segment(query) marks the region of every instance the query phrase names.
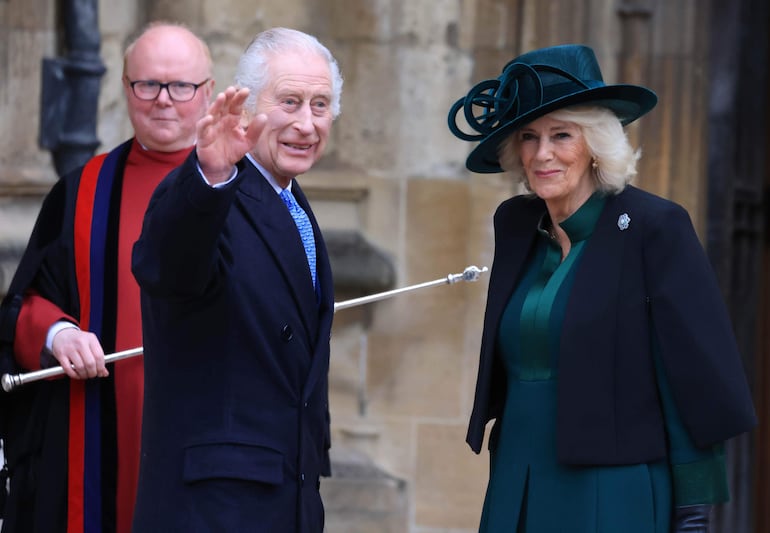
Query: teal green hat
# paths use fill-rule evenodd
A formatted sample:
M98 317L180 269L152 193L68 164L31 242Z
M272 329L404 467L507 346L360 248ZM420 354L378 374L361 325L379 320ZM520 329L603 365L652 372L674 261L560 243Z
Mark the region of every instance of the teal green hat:
M481 141L467 157L466 166L469 170L480 173L502 172L498 157L498 149L501 142L517 129L550 112L569 106L584 104L601 106L613 111L623 125L629 124L652 109L657 103L657 95L647 87L626 84L605 85L593 49L583 45L567 44L535 50L519 56L508 63L498 78L480 82L451 107L448 118L449 128L454 135L465 141ZM470 134L463 132L457 125L457 114L462 109L467 124L478 133Z

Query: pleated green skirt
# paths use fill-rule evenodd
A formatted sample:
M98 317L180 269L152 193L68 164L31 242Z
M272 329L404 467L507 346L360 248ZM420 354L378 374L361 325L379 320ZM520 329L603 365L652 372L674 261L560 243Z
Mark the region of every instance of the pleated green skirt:
M497 446L491 453L491 471L479 531L483 533L669 533L672 495L670 471L666 462L620 466L567 466L556 462L556 380L537 381L509 381L506 406Z

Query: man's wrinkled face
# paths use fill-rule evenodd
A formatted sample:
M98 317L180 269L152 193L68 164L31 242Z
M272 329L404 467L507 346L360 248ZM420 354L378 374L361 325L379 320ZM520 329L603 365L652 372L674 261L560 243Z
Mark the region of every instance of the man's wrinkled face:
M328 140L333 119L331 108L332 84L329 65L323 57L313 52L295 51L276 56L269 63L270 74L268 83L257 97L255 113L267 115L267 123L252 153L257 161L284 187L293 178L308 171L322 155Z

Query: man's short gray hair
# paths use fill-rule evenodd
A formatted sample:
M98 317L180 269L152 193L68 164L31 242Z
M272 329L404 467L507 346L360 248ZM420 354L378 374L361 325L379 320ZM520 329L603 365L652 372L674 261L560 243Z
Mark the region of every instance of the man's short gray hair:
M282 52L298 50L304 50L317 53L327 61L330 71L332 87L332 99L330 105L333 119L339 115L341 108L341 96L343 81L338 64L331 53L316 37L297 30L279 27L266 30L258 34L247 47L238 62L234 81L237 86L248 88L250 93L244 107L251 112L255 111L257 98L268 82L269 71L268 64L272 55Z

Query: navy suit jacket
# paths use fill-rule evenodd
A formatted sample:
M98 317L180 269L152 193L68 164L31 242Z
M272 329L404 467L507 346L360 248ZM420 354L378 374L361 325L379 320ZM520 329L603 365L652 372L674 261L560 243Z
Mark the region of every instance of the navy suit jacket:
M708 446L753 428L756 422L751 396L730 323L715 276L686 211L677 204L629 186L621 194L608 196L599 220L579 262L565 312L558 359L557 453L560 461L570 464L627 464L658 460L666 455L664 423L656 382L652 343L657 341L662 364L683 422L697 446ZM545 202L531 196L518 196L501 203L495 214L495 255L490 277L477 385L467 441L476 453L480 452L486 422L501 416L506 392L506 376L495 350L501 316L521 275L537 235L537 223L545 212ZM624 214L631 218L626 229L619 227L619 217ZM495 430L489 444L494 446Z
M310 207L296 180L291 190L311 219L316 239L318 288L315 292L301 239L287 207L262 175L245 159L240 162L236 181L220 189L211 188L200 179L195 153L159 185L150 203L140 238L133 250L133 271L142 291L145 379L141 467L134 523L134 531L183 531L322 532L323 512L319 494L319 476L330 475L329 455L328 372L331 327L334 309L332 279L326 247Z

